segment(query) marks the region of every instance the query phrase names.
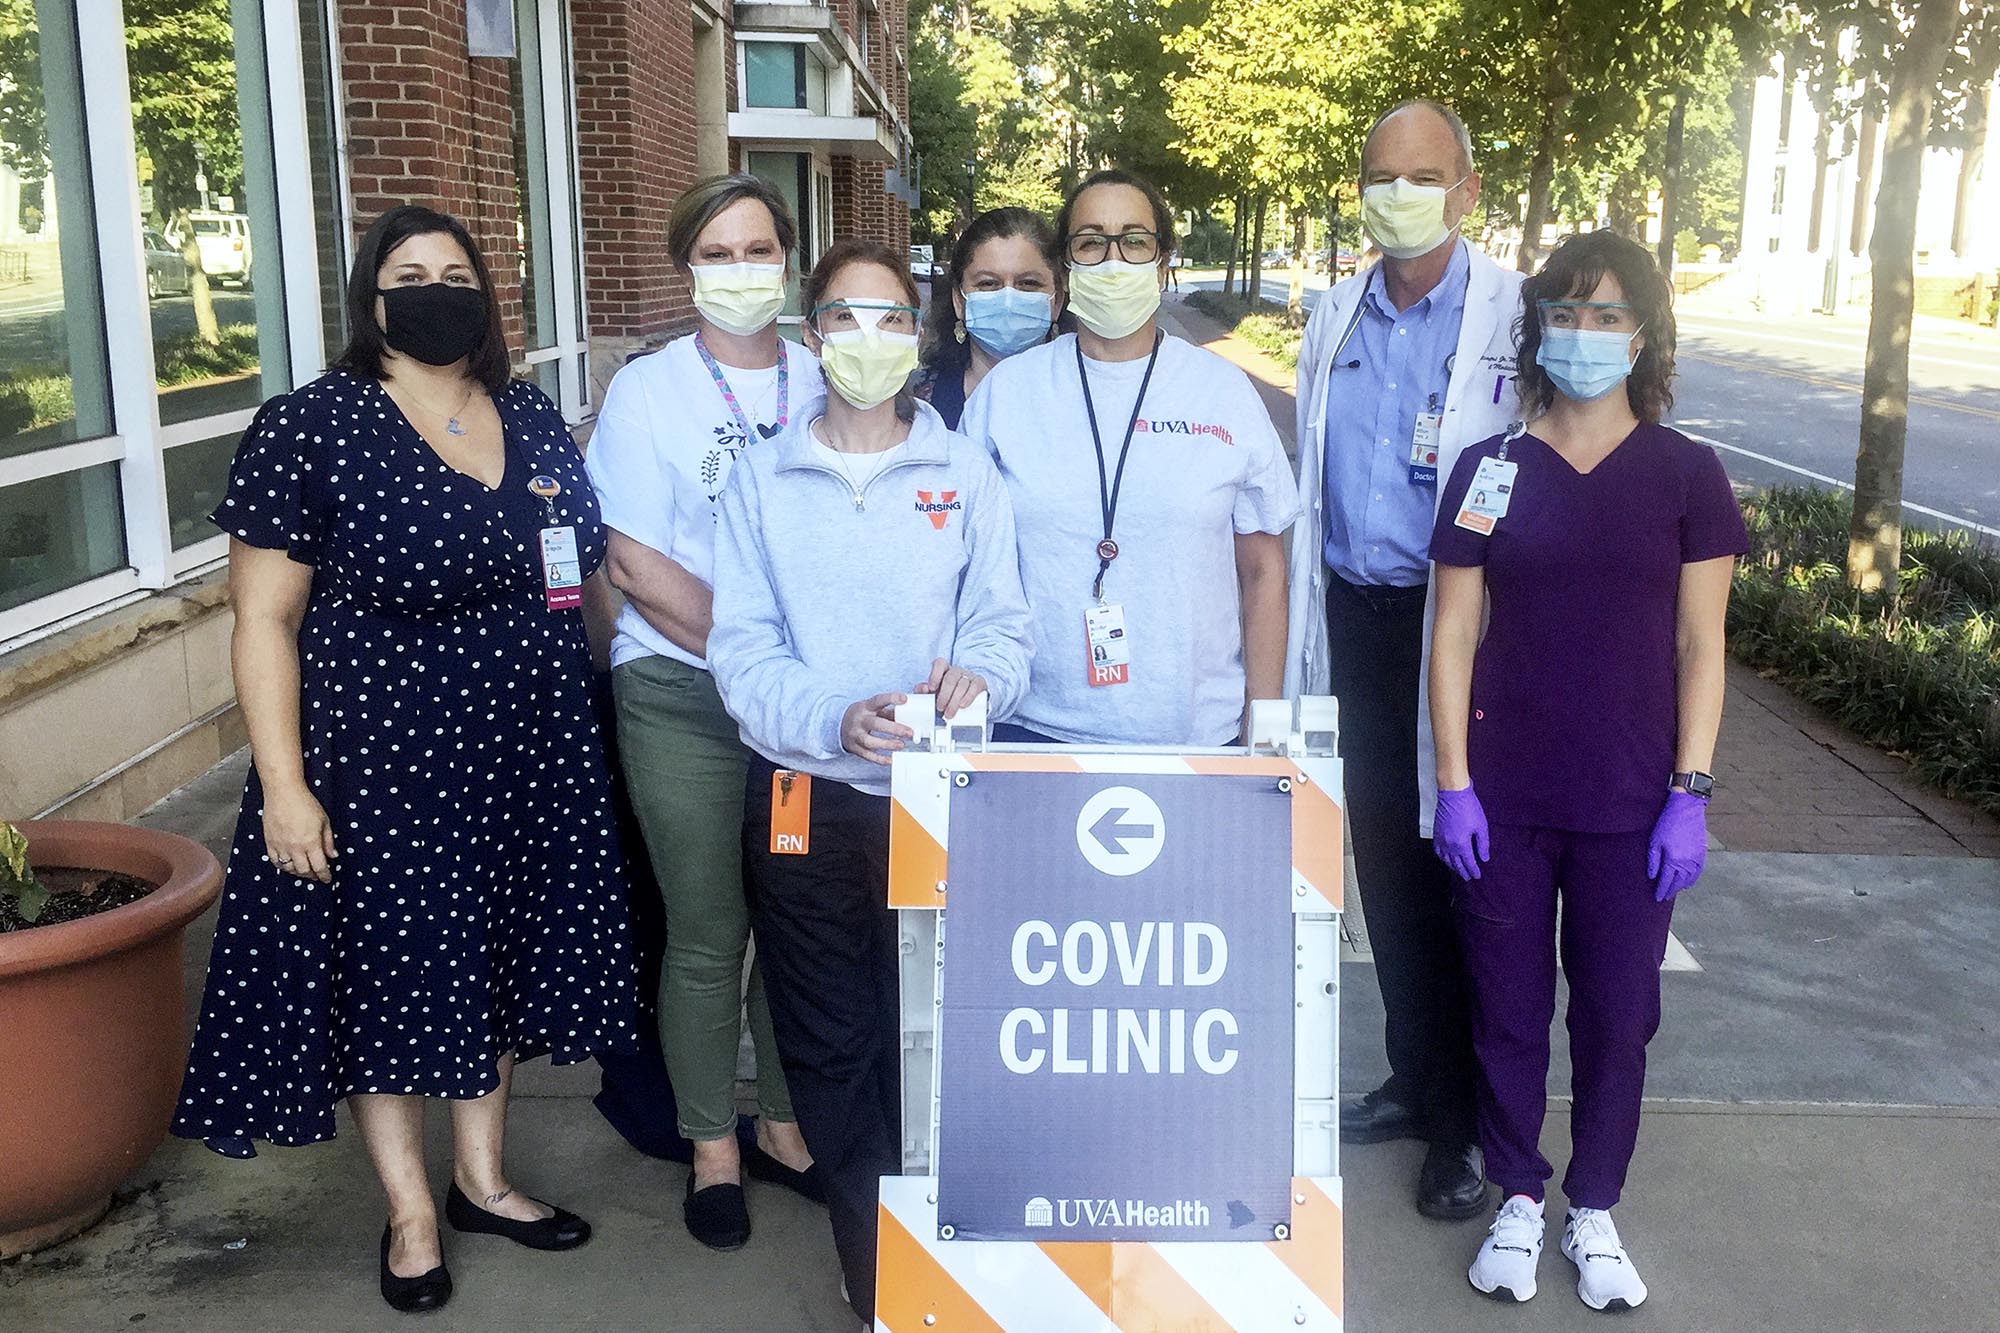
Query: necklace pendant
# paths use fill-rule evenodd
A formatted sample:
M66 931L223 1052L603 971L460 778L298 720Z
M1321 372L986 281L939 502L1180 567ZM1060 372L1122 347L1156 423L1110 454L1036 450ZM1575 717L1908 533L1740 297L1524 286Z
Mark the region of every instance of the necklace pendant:
M465 436L468 432L460 423L458 417L454 416L448 419L446 427L448 433L454 436Z

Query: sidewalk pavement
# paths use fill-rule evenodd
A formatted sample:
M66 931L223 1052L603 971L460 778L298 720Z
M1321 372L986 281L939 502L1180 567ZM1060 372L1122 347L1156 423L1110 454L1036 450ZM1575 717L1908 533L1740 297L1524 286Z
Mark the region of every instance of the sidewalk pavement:
M1731 669L1709 871L1678 903L1674 928L1689 962L1664 976L1666 1019L1650 1053L1649 1102L1619 1225L1653 1297L1621 1325L1669 1333L1853 1333L1999 1327L2000 1045L1994 1034L2000 943L2000 865L1992 820L1905 783L1897 766L1747 671ZM132 1177L107 1221L67 1246L0 1266L0 1330L357 1330L401 1327L373 1289L382 1204L360 1142L343 1111L339 1140L237 1164L174 1140ZM489 1237L445 1237L459 1294L426 1330L648 1329L679 1333L850 1333L823 1215L779 1188L751 1184L756 1233L746 1250L726 1256L699 1248L679 1223L685 1169L635 1155L590 1108L595 1069L534 1063L517 1074L509 1156L521 1188L580 1210L597 1225L596 1239L573 1255L535 1255ZM1462 1276L1485 1223L1433 1224L1413 1211L1417 1144L1345 1149L1347 1326L1366 1333L1587 1329L1604 1325L1572 1296L1570 1270L1551 1240L1536 1301L1506 1310L1473 1293ZM1361 1092L1385 1076L1380 1004L1365 951L1342 965L1342 1086ZM240 753L142 817L226 851L248 759ZM1568 1128L1566 1043L1558 1026L1544 1151L1562 1171ZM214 914L189 931L188 1010L196 1008ZM442 1112L433 1110L430 1164L440 1188L449 1169Z

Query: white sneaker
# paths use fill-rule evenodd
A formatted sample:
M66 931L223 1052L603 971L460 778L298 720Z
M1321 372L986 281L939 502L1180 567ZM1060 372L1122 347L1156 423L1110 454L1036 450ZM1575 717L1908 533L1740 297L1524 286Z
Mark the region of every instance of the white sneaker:
M1623 1247L1608 1210L1570 1208L1561 1242L1562 1253L1578 1268L1577 1295L1588 1307L1601 1311L1626 1311L1637 1307L1647 1299L1648 1291Z
M1468 1272L1468 1280L1475 1289L1490 1296L1525 1302L1537 1293L1537 1264L1544 1245L1544 1204L1517 1193L1504 1201Z

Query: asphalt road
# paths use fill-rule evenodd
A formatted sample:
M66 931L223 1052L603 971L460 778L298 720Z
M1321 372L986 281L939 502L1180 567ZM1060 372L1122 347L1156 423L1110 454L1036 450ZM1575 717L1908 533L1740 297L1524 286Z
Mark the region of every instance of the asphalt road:
M1859 427L1865 325L1859 318L1771 320L1684 310L1679 317L1679 370L1672 424L1718 448L1733 479L1756 487L1778 482L1843 487L1852 479ZM2000 339L1963 336L1927 322L1913 334L1909 430L1906 451L1905 500L1909 522L1967 528L2000 540ZM1264 279L1263 294L1271 301L1285 301L1288 282L1281 276ZM1220 279L1184 279L1182 289L1220 290ZM1323 295L1325 278L1314 278L1304 295L1309 309Z

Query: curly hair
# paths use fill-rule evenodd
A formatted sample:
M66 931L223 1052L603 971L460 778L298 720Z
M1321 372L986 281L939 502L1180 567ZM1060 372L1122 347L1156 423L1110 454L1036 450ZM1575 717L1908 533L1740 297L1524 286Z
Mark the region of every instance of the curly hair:
M970 347L954 337L958 317L949 293L962 290L966 275L981 244L994 239L1026 239L1043 254L1059 286L1064 272L1054 231L1047 218L1025 207L1001 207L980 214L959 235L953 247L943 288L934 290L924 331L924 368L931 379L954 373L962 375L970 361Z
M1676 343L1672 288L1647 248L1609 229L1572 235L1555 248L1540 271L1526 279L1521 290L1521 308L1516 320L1518 386L1523 413L1531 418L1550 407L1558 391L1536 359L1542 337L1539 307L1541 301L1588 300L1605 274L1612 274L1643 329L1644 341L1625 384L1631 410L1642 421L1658 423L1672 406Z

